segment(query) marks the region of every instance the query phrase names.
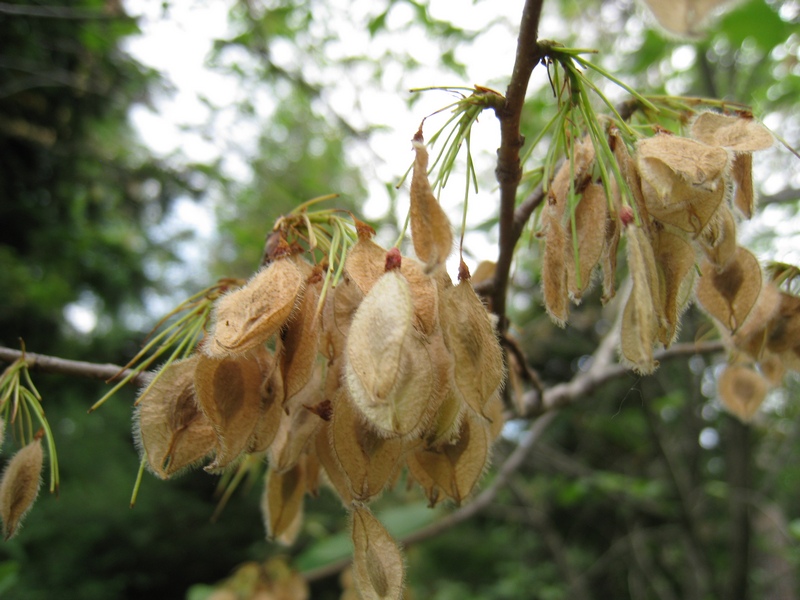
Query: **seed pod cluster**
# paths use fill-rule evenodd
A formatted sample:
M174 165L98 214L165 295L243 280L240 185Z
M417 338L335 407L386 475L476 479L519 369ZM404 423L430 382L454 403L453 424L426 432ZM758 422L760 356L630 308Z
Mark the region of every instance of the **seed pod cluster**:
M372 228L357 221L358 240L348 251L339 283L322 291L327 265L313 265L302 251L287 250L289 244L276 244L282 250L244 286L220 298L215 305L212 327L194 355L166 365L138 399L134 433L150 471L165 479L204 462L206 471L217 472L230 468L249 454L263 455L270 465L261 504L268 538L290 544L301 528L305 494L315 495L321 479L328 482L351 513L355 550L354 579L362 597L397 598L402 590L403 566L399 548L365 506L397 481L404 467L433 505L448 497L458 504L469 495L487 466L490 449L502 426L500 391L505 376L503 356L490 315L473 289L465 264L455 286L442 268L453 243L449 225L426 180L427 151L419 139L413 144L417 157L411 190L411 224L416 258L402 255L396 247L387 251L372 240Z
M654 371L653 347L658 343L669 346L677 335L681 313L694 298L726 334L758 361L766 349L780 348L782 362L788 364L798 359L794 347L782 347L777 338L793 339L781 333L794 325L789 299L784 310L767 314L774 295L762 285L762 269L753 254L736 244L737 218L749 218L753 215L752 152L768 148L775 142L767 129L748 114L729 115L707 112L699 114L688 126L689 137L680 137L663 130L628 147L619 132L612 130L608 141L628 193L626 201L618 189L611 185L612 197L606 197L601 186L592 180L596 158L585 140L575 144L572 154L553 179L543 212L541 236L545 244L542 273L544 304L555 323L563 327L568 315L569 298L577 303L592 281L592 273L599 264L603 271L603 301L609 300L614 294L617 246L622 233L627 240L628 265L633 284L622 315L621 356L636 371L645 374Z

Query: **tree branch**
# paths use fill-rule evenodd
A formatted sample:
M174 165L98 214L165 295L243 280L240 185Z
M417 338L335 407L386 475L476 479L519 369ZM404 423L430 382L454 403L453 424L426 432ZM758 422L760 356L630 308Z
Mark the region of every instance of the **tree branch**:
M521 20L515 61L510 82L506 92L504 107L495 111L500 122L501 144L497 152L498 158L495 174L500 187L499 234L499 249L491 307L500 320L499 329L504 332L507 326L505 315L506 295L513 252L518 236L514 235L516 196L521 174L519 153L524 141L520 131L520 118L532 70L542 57L542 51L537 42L539 23L544 0L526 0Z
M773 204L784 204L794 202L800 200L800 188L789 187L774 194L762 196L758 197L758 206L761 207Z
M12 362L24 356L30 371L37 371L77 376L106 381L123 377L130 373L130 370L110 363L102 364L71 360L29 352L24 352L5 347L0 347L0 361ZM131 380L132 384L140 385L146 382L150 377L150 373L141 373Z

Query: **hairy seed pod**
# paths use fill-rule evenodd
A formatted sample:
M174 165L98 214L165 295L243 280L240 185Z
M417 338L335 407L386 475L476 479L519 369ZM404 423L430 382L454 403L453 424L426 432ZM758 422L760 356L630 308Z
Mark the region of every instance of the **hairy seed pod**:
M713 317L719 321L731 332L735 332L744 322L756 302L762 288L762 274L758 261L752 253L739 246L735 255L726 266L720 269L707 260L703 260L700 267L701 275L696 288L696 296L702 307Z
M566 246L568 255L566 259L567 281L568 291L570 296L576 304L580 304L583 294L591 287L592 273L600 260L603 251L605 239L605 230L597 224L605 223L607 215L607 202L603 186L599 184L591 183L585 189L580 201L575 209L575 230L578 243L578 264L576 265L573 247L572 230L570 229Z
M632 287L623 313L621 333L621 355L637 373L644 374L652 373L657 365L653 358L653 346L657 333L657 319L653 300L659 296L653 291L651 267L646 257L648 250L653 253L645 234L639 227L629 226L627 243L628 265L632 280Z
M303 498L305 491L305 464L299 460L291 469L280 473L270 469L265 482L265 487L261 506L268 539L281 541L284 545L291 545L299 532L302 521Z
M433 193L427 177L428 153L423 142L414 140L413 145L415 155L410 194L410 223L414 250L417 256L426 266L427 271L444 264L452 249L453 239L449 220L440 205Z
M757 299L753 307L744 322L732 336L733 343L736 348L746 353L754 360L759 361L766 349L766 345L769 334L779 309L781 292L773 281L764 281Z
M753 183L752 166L752 155L748 153L742 153L735 156L732 165L732 176L736 189L733 201L733 205L738 209L745 218L750 219L754 213L755 205L755 195Z
M259 389L260 403L259 414L248 444L247 453L253 453L263 452L268 449L277 434L283 412L284 391L282 374L276 363L275 359L265 350L262 355L266 358L258 360L261 370L262 383Z
M345 507L349 507L354 499L349 481L338 460L335 456L331 439L332 435L331 433L332 421L324 422L315 434L314 447L315 453L329 484L332 489L339 497ZM336 411L334 403L334 413Z
M343 356L351 321L355 312L363 299L360 289L350 278L345 276L340 281L335 288L329 290L326 296L325 303L322 314L320 349L321 354L330 361L335 361L338 357Z
M323 422L321 415L324 411L323 407L318 405L327 401L322 396L322 392L319 380L312 380L295 398L296 403L286 407L289 413L283 412L278 429L268 454L270 467L278 472L283 472L293 467L314 439L317 432Z
M405 571L403 560L399 547L383 526L366 507L355 506L352 511L353 571L355 586L362 600L401 600L403 593L403 583Z
M214 312L214 327L209 343L204 346L204 350L209 356L220 357L242 354L261 345L278 332L290 316L303 289L304 277L293 260L289 258L281 258L261 270L243 287L222 297L217 301Z
M423 425L423 418L428 408L428 400L433 393L434 373L424 342L413 327L413 306L408 281L394 269L385 273L367 295L353 318L346 348L345 378L350 396L358 409L376 430L387 437L404 436L416 431Z
M478 414L482 415L486 403L504 381L503 354L489 314L467 278L462 279L457 286L444 286L441 292L442 300L441 319L446 336L446 342L454 357L454 383L467 405Z
M306 284L302 300L281 334L282 350L280 357L284 385L285 401L289 401L294 396L306 385L312 376L319 348L321 318L317 312L317 307L321 291L323 278L321 268L317 266L313 270Z
M330 442L333 448L334 456L345 475L352 495L357 500L368 501L380 494L387 485L398 468L404 453L405 441L398 438L386 439L378 435L363 419L360 413L352 404L343 390L334 402L335 409L330 430Z
M9 540L16 533L22 520L33 505L40 487L44 456L40 437L38 437L16 452L7 464L0 481L0 516L3 522L3 535L5 540Z
M695 253L690 243L685 240L683 236L674 233L666 229L660 229L655 231L655 263L659 279L659 301L664 315L665 325L659 339L667 348L676 337L680 315L689 302L691 287L686 285L687 279L691 276L695 261Z
M766 342L767 349L775 353L782 354L792 349L800 340L800 298L789 293L781 292L777 313L771 321Z
M738 153L742 152L747 153L768 149L775 143L774 137L765 126L750 117L724 115L716 112L707 111L701 113L695 118L690 127L690 133L693 138L708 145L723 147Z
M409 471L416 481L420 484L429 500L430 506L434 506L445 497L450 497L457 505L467 498L483 473L488 463L490 444L490 425L484 419L468 411L462 421L457 440L429 448L423 446L408 456Z
M750 422L765 398L769 387L766 379L752 369L743 365L728 365L720 376L718 383L718 392L724 406L741 421L746 423Z
M194 386L198 403L216 432L219 449L214 461L205 468L210 471L223 468L239 457L248 447L261 414L262 404L261 391L263 378L260 364L255 355L247 355L235 358L218 359L199 354L194 376Z
M358 287L362 295L367 295L375 283L381 278L385 271L386 250L372 241L369 236L359 236L358 240L348 252L345 264L345 270L347 274Z
M438 294L435 279L426 273L423 265L411 258L403 257L400 272L407 282L410 290L414 316L413 324L416 329L425 335L432 335L439 325Z
M567 248L567 234L560 220L549 211L545 211L544 216L544 254L542 262L542 282L545 307L552 321L560 327L565 328L569 310L566 258Z
M698 238L701 247L709 261L720 268L725 267L735 255L737 246L736 231L736 223L732 211L723 203L717 210L711 221Z
M198 463L212 453L217 446L217 437L210 421L202 411L196 399L194 385L195 368L199 360L199 354L189 358L171 363L162 369L158 379L137 399L134 417L134 438L141 452L146 458L149 469L160 478L166 479Z

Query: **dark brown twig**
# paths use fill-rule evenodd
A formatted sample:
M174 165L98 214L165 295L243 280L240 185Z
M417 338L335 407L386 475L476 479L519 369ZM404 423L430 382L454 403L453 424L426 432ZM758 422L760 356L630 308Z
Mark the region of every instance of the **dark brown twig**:
M524 139L520 131L520 118L532 70L542 58L542 50L537 43L538 29L542 8L543 0L526 0L521 20L515 61L503 108L495 110L501 129L501 144L497 152L498 158L495 174L500 187L499 236L499 249L492 300L493 311L500 317L499 327L501 332L507 328L505 313L507 287L514 248L518 239L515 235L515 215L516 195L521 177L520 152Z

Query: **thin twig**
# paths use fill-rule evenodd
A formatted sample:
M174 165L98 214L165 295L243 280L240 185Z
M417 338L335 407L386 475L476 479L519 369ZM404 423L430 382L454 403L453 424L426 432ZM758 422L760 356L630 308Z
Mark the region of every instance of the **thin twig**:
M70 360L52 356L29 352L25 352L24 355L30 371L37 371L77 376L106 381L117 377L121 378L127 375L130 371L118 365L108 363L104 364ZM0 361L13 362L23 355L22 351L0 346ZM141 373L131 380L131 384L142 385L152 376L148 373Z
M526 0L521 20L515 61L503 108L495 111L500 122L501 134L501 144L497 152L498 158L495 174L500 187L499 234L499 253L495 275L492 303L493 310L500 318L500 330L504 331L507 326L505 315L506 295L512 258L517 239L514 234L516 195L521 177L520 150L524 142L520 129L521 114L532 70L542 58L542 51L537 43L538 29L542 8L543 0Z

